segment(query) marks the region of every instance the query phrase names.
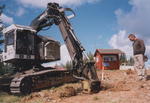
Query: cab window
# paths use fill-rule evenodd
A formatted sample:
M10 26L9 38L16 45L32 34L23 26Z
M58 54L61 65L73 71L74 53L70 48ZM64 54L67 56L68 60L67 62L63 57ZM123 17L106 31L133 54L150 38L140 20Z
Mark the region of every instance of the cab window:
M14 43L14 32L13 31L7 34L6 33L6 37L5 40L7 45L13 45Z

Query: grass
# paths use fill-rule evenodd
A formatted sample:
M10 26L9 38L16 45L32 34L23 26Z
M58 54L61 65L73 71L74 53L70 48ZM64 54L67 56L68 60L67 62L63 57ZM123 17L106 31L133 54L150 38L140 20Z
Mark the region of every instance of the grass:
M0 92L0 103L19 103L19 102L21 98L21 97L10 95L6 93Z
M94 98L93 96L93 100L95 100L95 101L100 99L98 98L100 97L95 96Z
M0 92L0 103L43 103L43 101L39 99L26 102L21 101L21 100L23 97L16 96L7 94L8 93Z
M40 99L36 99L38 100L34 100L25 102L23 103L46 103L42 100Z

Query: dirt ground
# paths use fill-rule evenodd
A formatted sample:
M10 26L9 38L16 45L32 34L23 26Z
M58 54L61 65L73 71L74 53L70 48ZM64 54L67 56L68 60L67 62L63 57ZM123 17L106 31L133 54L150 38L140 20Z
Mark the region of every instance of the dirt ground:
M102 83L101 88L102 88L100 92L95 94L89 94L83 93L82 88L80 87L82 87L81 83L72 83L63 85L59 87L55 87L45 90L39 92L35 92L27 96L22 97L10 95L6 93L0 92L0 103L150 103L150 70L147 72L149 81L138 81L137 78L136 72L129 70L124 71L122 70L105 70L104 73L104 80L100 82ZM100 79L101 77L101 71L98 71L98 75Z
M104 79L102 82L102 89L99 93L93 94L86 94L81 91L81 84L79 83L70 84L66 84L60 87L54 88L52 88L48 90L44 90L40 92L33 93L30 95L22 98L20 102L23 103L150 103L150 80L146 81L138 81L137 78L136 73L133 71L129 70L123 71L119 70L115 70L111 71L112 70L107 70L105 71L104 72ZM98 71L98 76L101 77L101 71ZM150 71L148 71L148 75L150 75Z

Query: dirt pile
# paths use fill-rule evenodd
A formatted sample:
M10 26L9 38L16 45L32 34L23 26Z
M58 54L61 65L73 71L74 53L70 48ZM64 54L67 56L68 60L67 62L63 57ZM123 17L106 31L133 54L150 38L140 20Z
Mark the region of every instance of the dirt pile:
M116 83L112 86L113 87L109 89L112 91L129 91L131 89L126 85L129 85L125 82L127 81L120 81Z
M130 69L128 70L127 70L124 72L128 75L136 74L134 73L136 72Z
M76 90L72 87L68 87L70 86L66 87L65 87L64 91L60 92L59 96L60 98L63 97L69 97L77 95Z
M28 96L24 97L21 101L21 103L36 103L34 102L39 101L41 103L55 103L59 102L64 98L68 97L75 96L79 93L81 92L81 84L79 83L75 83L73 84L66 84L62 86L56 88L52 88L48 90L44 90L40 92L36 92L31 94Z

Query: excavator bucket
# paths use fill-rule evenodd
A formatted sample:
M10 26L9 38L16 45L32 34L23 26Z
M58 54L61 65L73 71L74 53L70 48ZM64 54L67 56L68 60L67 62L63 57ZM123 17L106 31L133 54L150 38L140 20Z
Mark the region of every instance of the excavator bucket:
M83 76L86 78L83 82L82 80L82 84L83 90L89 93L96 93L100 91L100 87L101 83L99 79L94 65L96 63L92 62L87 62L84 67L83 72Z

